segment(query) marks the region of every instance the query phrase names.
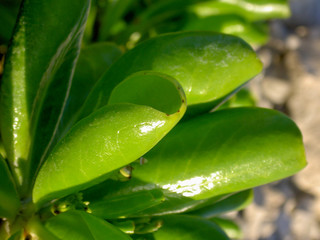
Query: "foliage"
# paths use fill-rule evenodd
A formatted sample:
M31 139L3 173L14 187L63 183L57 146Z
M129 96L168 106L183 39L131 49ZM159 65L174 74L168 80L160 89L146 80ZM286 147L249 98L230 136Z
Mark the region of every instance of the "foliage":
M69 0L50 0L44 1L24 0L14 30L13 23L18 10L18 1L1 1L0 17L9 24L0 27L0 40L6 45L12 32L1 81L0 200L0 239L158 239L225 239L242 237L237 224L219 216L228 211L239 210L248 205L253 197L251 188L292 175L306 166L300 130L287 116L273 110L251 107L253 101L246 90L227 101L239 89L262 70L262 65L251 46L237 36L223 34L230 33L243 37L253 44L260 44L266 41L265 19L288 16L288 9L284 1L220 0L215 1L179 0L111 1Z

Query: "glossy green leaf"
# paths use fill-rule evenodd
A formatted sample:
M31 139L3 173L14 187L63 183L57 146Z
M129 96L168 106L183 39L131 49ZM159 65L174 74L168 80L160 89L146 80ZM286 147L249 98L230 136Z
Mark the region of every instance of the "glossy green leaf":
M190 7L191 12L195 13L199 16L203 17L215 15L220 14L236 14L244 17L252 21L264 20L274 18L285 18L289 17L290 13L289 5L287 0L258 0L260 1L252 0L215 0L213 1L205 1L194 5Z
M11 173L8 167L6 162L0 154L0 218L7 218L11 219L14 217L18 210L20 206L20 201L16 190L14 181L11 175Z
M239 226L231 220L223 218L211 218L213 219L209 219L214 222L220 227L224 230L230 239L243 239L243 235L241 230Z
M272 110L255 108L234 108L203 115L180 124L176 127L155 147L144 156L147 161L142 165L134 165L130 181L122 183L111 182L106 194L110 196L149 189L162 189L167 199L175 200L175 209L185 202L181 200L201 200L250 188L290 176L300 170L306 165L301 134L298 128L291 120L281 113ZM158 214L163 212L160 205L143 212L147 214Z
M154 108L168 114L173 114L179 109L181 105L185 105L185 95L180 85L176 80L171 77L167 75L155 72L149 71L142 71L131 75L114 88L109 99L109 104L118 103L123 103L128 102L140 105L146 105Z
M160 204L164 199L163 193L159 190L153 190L149 191L142 191L135 193L120 196L116 196L113 198L108 198L104 200L96 201L89 205L93 215L103 218L108 219L118 218L123 217L127 217L133 214L135 214L141 211L156 205Z
M161 218L163 220L163 224L161 228L157 231L153 233L155 240L213 240L211 239L220 240L227 240L229 239L225 233L214 223L205 219L199 217L183 215L175 215L177 216L171 215L173 216L168 216Z
M145 155L149 162L133 172L132 177L147 182L155 182L163 188L182 195L196 199L200 199L237 191L274 181L291 175L302 169L306 164L301 134L294 122L279 112L267 109L251 108L236 108L216 112L199 117L179 125L157 146ZM171 169L171 172L158 170L156 178L151 172L152 167ZM268 174L265 174L265 169L268 169Z
M189 213L187 214L190 214L200 216L204 218L211 218L220 214L230 211L238 211L244 208L250 204L253 200L253 192L250 188L250 190L247 190L237 193L226 198L213 204Z
M144 70L151 70L167 74L177 79L182 86L187 96L188 105L212 101L225 95L260 72L262 66L256 55L249 45L237 37L208 32L185 32L164 35L148 40L129 51L118 60L103 76L95 86L84 105L82 116L86 116L94 109L99 108L107 103L113 88L129 75L136 72Z
M108 173L130 163L140 157L148 151L164 137L175 125L181 118L185 111L185 105L179 98L180 106L174 114L170 114L162 112L148 106L137 105L133 104L114 104L103 107L75 125L69 132L56 146L41 169L36 180L33 192L33 201L37 203L50 200L71 194L103 181L108 177Z
M224 195L202 200L195 200L175 194L173 194L169 191L156 188L153 184L142 182L135 178L125 182L109 179L83 192L83 196L84 200L90 202L90 206L103 201L104 200L109 201L126 196L121 203L124 207L123 212L127 211L131 213L127 217L144 217L156 215L162 215L192 211L212 204L226 197ZM144 195L145 191L155 192L162 192L163 197L160 202L150 201L148 195ZM137 195L140 197L140 201L146 204L139 203L146 208L144 209L140 208L139 211L133 211L136 209L131 206L131 198L133 198ZM142 188L132 191L132 186L139 186ZM137 165L132 163L133 169L140 168ZM143 194L137 194L141 192Z
M104 42L89 45L82 48L80 54L76 67L70 90L68 97L66 106L64 110L62 120L58 128L59 135L62 137L70 128L74 123L77 113L81 107L93 86L101 76L111 65L115 60L119 58L122 52L119 47L112 43Z
M131 239L130 237L109 223L103 220L84 212L78 211L69 211L51 218L45 223L45 227L57 237L60 239L77 240L102 240L109 239L122 240L127 240Z
M7 56L2 81L1 108L1 131L10 164L20 185L24 185L23 180L27 184L43 157L50 148L50 142L55 136L57 124L60 120L62 111L64 106L76 59L78 55L81 38L89 6L91 0L76 0L72 1L56 0L49 0L40 2L36 0L26 0L23 4ZM29 189L25 186L20 189L24 192ZM27 175L30 170L31 177Z

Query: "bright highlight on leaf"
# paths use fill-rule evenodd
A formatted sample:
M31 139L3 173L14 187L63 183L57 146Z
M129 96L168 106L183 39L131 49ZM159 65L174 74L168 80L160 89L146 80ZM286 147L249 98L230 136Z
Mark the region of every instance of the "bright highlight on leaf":
M209 32L183 32L164 35L151 39L142 43L122 56L102 77L91 92L83 108L82 117L87 115L94 109L96 109L106 104L114 87L127 77L133 73L146 70L150 70L167 74L175 78L183 87L189 105L211 102L220 98L231 92L240 85L251 79L261 71L262 65L252 48L242 40L236 37Z
M186 109L186 103L185 96L179 84L175 80L168 76L156 73L140 73L129 78L115 90L110 101L118 104L108 105L100 109L78 123L69 132L57 145L50 155L41 169L36 180L33 192L33 201L37 203L50 200L71 194L100 182L108 178L108 173L134 161L143 155L153 147L173 128L183 115ZM132 83L142 83L147 80L147 84L141 87L141 91L157 93L152 96L145 95L140 92L135 91L134 94L126 94L127 88ZM165 101L161 101L165 92L172 105ZM124 102L131 102L145 105L128 104ZM148 84L148 80L153 80L154 84ZM158 88L154 88L158 84Z
M303 145L300 132L294 123L284 115L272 110L255 108L235 108L218 111L214 113L206 114L180 124L175 128L158 144L144 156L148 160L146 164L140 165L133 165L134 169L131 176L131 180L127 182L115 182L110 184L110 188L106 190L106 197L137 192L141 189L161 189L166 197L166 201L159 205L139 213L141 215L156 215L162 212L179 212L183 209L188 209L188 202L191 208L195 200L201 200L250 188L289 176L300 170L306 165Z

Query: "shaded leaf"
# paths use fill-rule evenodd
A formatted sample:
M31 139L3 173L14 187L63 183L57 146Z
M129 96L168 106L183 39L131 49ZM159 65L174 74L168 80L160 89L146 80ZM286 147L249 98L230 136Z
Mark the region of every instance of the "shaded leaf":
M23 236L23 230L20 230L16 232L17 233L12 234L8 240L21 240Z
M231 220L223 218L219 218L215 217L216 218L209 219L214 222L225 231L229 238L234 239L243 239L243 235L241 230L239 226L234 222Z
M250 188L250 190L247 190L237 193L226 198L213 204L189 213L187 214L190 214L200 216L204 218L211 218L220 214L230 211L238 211L245 208L247 206L253 201L253 192Z
M84 212L78 211L69 211L51 218L45 223L45 227L57 237L60 239L77 240L96 240L115 239L119 240L126 239L131 239L131 238L109 223L103 220Z
M67 101L67 103L63 113L63 116L59 126L58 132L60 137L64 136L76 120L76 115L87 97L90 91L94 85L101 76L111 65L115 60L119 58L122 52L115 44L106 42L102 42L89 45L81 49L80 55L76 66L75 71Z
M142 191L134 193L127 195L117 196L113 198L108 198L103 200L95 201L90 205L90 209L93 215L103 218L108 219L119 218L126 217L139 212L146 209L159 204L164 201L164 197L162 192L158 190L152 190L150 191Z
M103 14L101 21L101 23L99 35L99 40L106 40L109 35L112 31L112 29L120 20L128 10L128 9L132 4L135 1L131 0L116 0L114 1L108 1L107 4L106 9Z
M220 240L225 240L229 239L225 233L219 228L219 226L210 221L199 217L183 215L172 215L161 218L163 220L163 224L161 228L157 231L153 233L155 240L200 240L213 240L211 239Z
M14 181L6 162L0 154L0 218L8 218L12 220L17 212L20 206L20 202L18 194L16 190Z
M9 40L10 40L15 23L19 8L20 4L20 0L16 1L12 0L13 1L1 1L0 4L0 23L1 21L0 28L0 45L4 44L8 44Z

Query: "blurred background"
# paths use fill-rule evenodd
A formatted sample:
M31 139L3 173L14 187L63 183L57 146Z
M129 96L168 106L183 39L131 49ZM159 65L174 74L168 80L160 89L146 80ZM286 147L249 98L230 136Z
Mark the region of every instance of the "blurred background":
M188 30L211 30L238 35L250 43L257 51L264 64L264 72L247 85L252 98L258 106L276 109L285 113L295 121L303 133L308 165L305 169L293 177L256 188L254 202L244 210L226 214L238 222L244 231L243 239L254 240L320 240L320 104L320 0L292 0L288 1L291 11L290 16L285 0L273 0L269 1L271 5L281 3L275 12L260 11L264 14L254 14L250 13L250 7L255 4L269 4L264 0L254 1L248 0L239 2L250 3L243 8L237 8L238 2L233 0L206 1L186 0L164 1L165 10L152 8L152 4L162 2L158 0L93 0L93 6L91 10L84 38L84 45L99 41L114 41L124 49L130 49L143 40L161 33L173 31ZM0 0L0 76L2 72L2 66L17 12L20 0ZM142 25L140 19L146 20L151 25ZM107 2L113 6L109 10L105 8ZM186 4L186 9L178 8L179 4ZM253 101L244 103L251 105ZM149 6L150 10L144 10Z

